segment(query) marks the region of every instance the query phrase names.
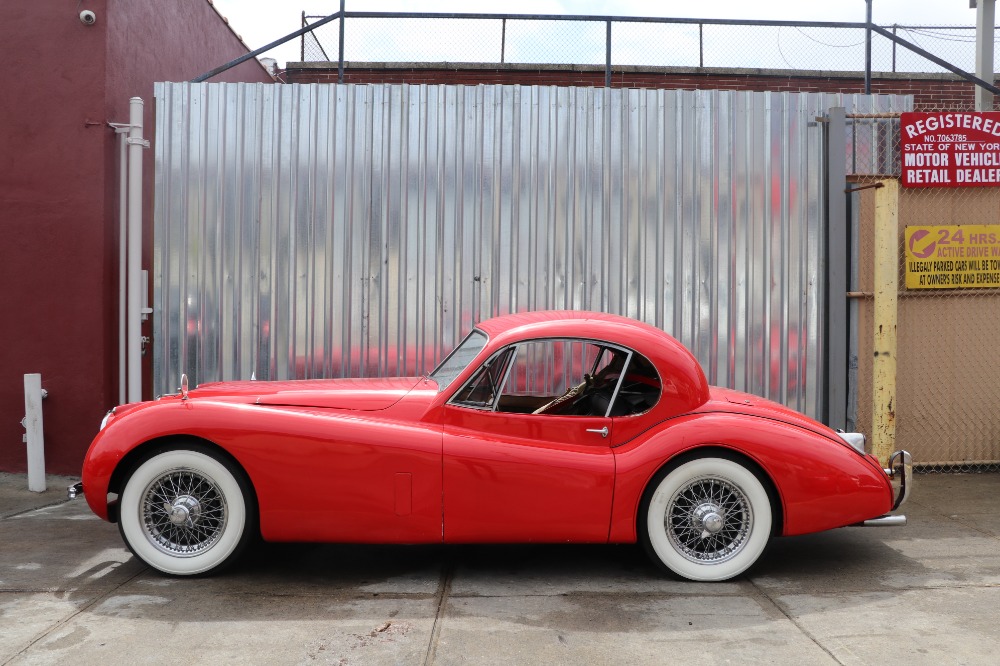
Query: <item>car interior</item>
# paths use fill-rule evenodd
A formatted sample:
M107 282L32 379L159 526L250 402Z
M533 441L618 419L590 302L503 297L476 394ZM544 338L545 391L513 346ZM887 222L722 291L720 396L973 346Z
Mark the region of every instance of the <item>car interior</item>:
M576 340L535 340L512 345L494 354L453 398L453 404L507 413L565 416L625 416L643 413L655 405L661 392L661 381L651 362L638 353L602 343Z

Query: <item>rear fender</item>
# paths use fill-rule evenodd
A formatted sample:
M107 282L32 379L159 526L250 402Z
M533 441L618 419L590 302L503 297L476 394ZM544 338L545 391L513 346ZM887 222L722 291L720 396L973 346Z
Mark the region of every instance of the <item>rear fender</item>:
M636 438L615 449L617 474L610 540L614 542L633 542L636 538L636 523L643 494L650 481L663 466L676 464L678 456L695 457L721 449L730 451L750 461L771 481L779 499L782 518L781 535L803 534L852 524L887 513L892 507L892 488L884 472L848 446L797 426L769 419L735 413L699 413L670 420L658 430Z

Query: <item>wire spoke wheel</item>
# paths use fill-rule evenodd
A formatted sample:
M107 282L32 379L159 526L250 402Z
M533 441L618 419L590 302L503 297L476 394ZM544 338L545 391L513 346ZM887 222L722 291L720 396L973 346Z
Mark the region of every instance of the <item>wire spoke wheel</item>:
M158 450L137 466L126 481L120 497L119 528L127 546L138 558L159 571L175 575L195 575L219 570L233 561L247 545L257 528L257 514L254 492L244 472L234 463L206 446L187 443L179 447Z
M692 562L717 563L727 561L736 555L746 543L752 527L753 516L749 501L740 489L726 479L713 477L704 477L693 481L676 492L669 502L664 521L664 528L676 550Z
M196 555L212 547L223 533L227 520L227 507L224 495L212 480L192 469L179 469L170 471L153 481L147 488L142 502L143 524L147 537L153 545L166 554L183 557Z
M693 459L662 471L652 481L645 492L638 527L643 545L654 561L678 576L697 581L716 581L727 580L741 573L754 564L762 553L770 537L772 518L770 499L761 479L745 465L727 457L706 457Z

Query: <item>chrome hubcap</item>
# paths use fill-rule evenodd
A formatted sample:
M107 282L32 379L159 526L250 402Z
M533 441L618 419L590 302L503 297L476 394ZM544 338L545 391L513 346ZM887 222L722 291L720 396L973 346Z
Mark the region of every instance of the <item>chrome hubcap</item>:
M175 499L172 504L164 503L164 511L168 513L168 519L173 525L193 527L200 517L201 511L201 506L196 498L188 496L183 496Z
M702 564L716 564L724 562L736 556L746 544L754 522L749 501L739 487L726 479L715 477L700 477L679 488L669 500L664 518L664 528L671 543L677 552L690 561Z
M212 479L192 469L175 469L167 472L152 481L144 491L140 508L142 525L147 538L154 547L166 554L177 557L189 557L203 553L216 543L225 529L228 512L224 496Z
M703 537L718 533L724 526L725 520L722 514L724 509L709 502L698 507L695 511L692 517L694 527L700 526L703 532Z

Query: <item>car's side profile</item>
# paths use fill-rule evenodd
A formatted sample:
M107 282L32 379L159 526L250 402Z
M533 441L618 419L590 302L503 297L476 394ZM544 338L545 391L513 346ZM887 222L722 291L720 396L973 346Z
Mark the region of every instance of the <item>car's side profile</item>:
M118 523L124 540L137 557L162 572L179 575L206 573L227 565L259 534L264 540L364 543L641 542L656 563L684 578L707 581L732 579L757 561L771 536L803 534L853 524L901 524L905 518L887 515L905 500L910 484L909 454L897 452L888 471L864 451L863 436L836 432L799 413L754 396L709 386L696 359L678 342L659 329L616 315L572 311L516 314L483 321L427 378L219 382L157 400L118 407L107 416L84 461L82 489L96 515Z

